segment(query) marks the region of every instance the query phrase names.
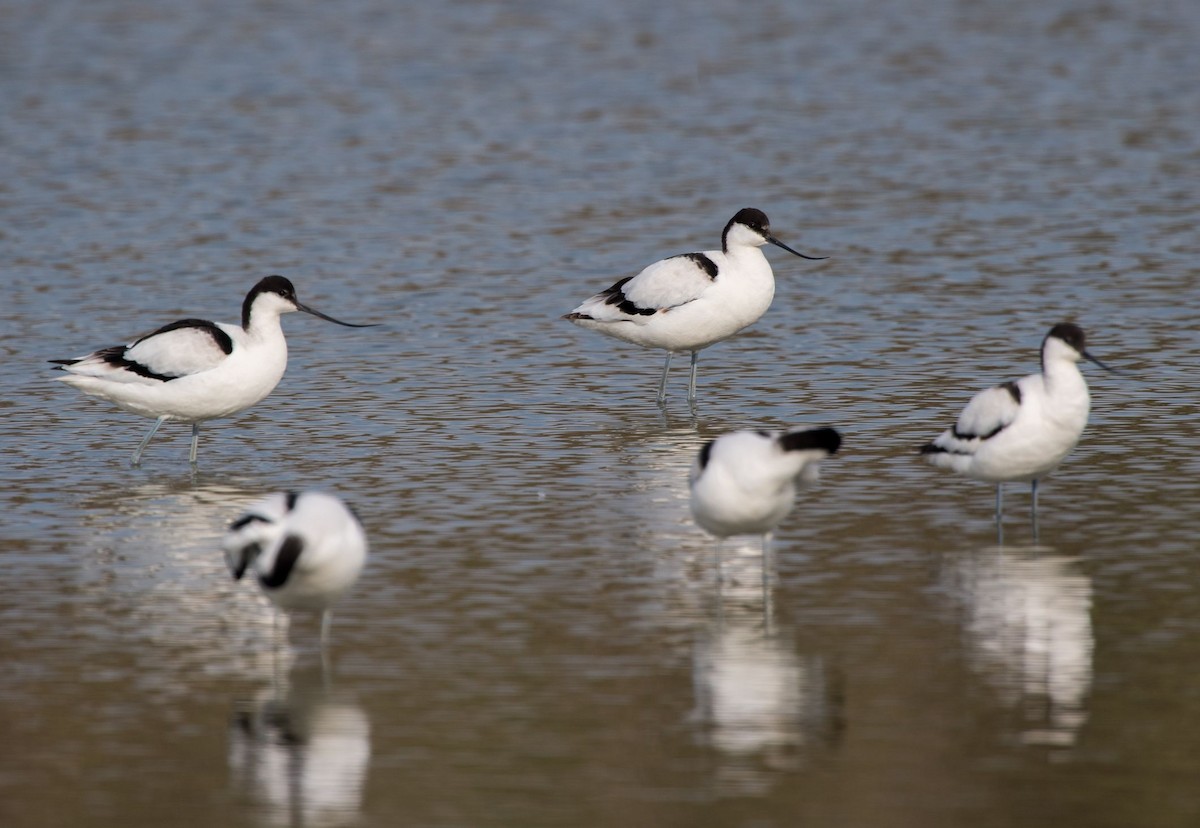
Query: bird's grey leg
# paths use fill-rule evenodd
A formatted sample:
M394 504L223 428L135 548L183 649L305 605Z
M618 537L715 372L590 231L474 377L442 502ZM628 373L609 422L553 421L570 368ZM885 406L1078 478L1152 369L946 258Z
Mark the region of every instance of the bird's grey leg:
M322 612L320 639L320 653L323 685L326 691L330 690L331 682L331 673L329 649L329 643L332 612L327 609Z
M773 631L773 605L772 578L774 566L772 543L772 536L770 532L762 534L762 591L764 635L769 637Z
M672 359L673 353L668 351L663 369L657 396L657 401L660 405L664 403L666 398L666 386L668 374Z
M150 431L141 442L133 454L131 461L131 466L136 467L140 466L141 455L157 431L166 420L167 416L159 416L156 420Z
M322 612L321 631L321 643L322 649L328 645L331 626L331 610L327 609Z
M274 691L276 698L282 698L283 678L283 672L281 664L279 627L280 612L277 607L272 606L272 655Z
M1038 539L1038 480L1034 479L1031 484L1031 517L1034 540L1036 543Z
M1001 525L1003 512L1003 483L997 483L995 513L995 521L998 526Z
M691 351L690 376L688 398L689 402L694 403L696 399L696 385L697 371L698 351Z
M192 425L192 438L189 457L190 463L194 468L197 464L197 456L198 442L200 430L200 425L198 421Z

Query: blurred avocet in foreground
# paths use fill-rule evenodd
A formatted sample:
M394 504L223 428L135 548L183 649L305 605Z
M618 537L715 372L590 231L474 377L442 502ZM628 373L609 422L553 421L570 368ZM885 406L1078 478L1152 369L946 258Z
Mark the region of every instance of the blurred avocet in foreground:
M274 493L249 508L231 524L222 544L228 567L235 580L240 580L248 571L252 572L263 591L276 607L284 611L307 610L322 613L321 636L322 646L328 642L333 606L355 583L366 561L367 543L362 525L354 513L336 496L316 491Z
M809 484L817 481L819 462L838 451L842 438L835 429L826 427L785 432L741 431L724 434L702 447L692 467L690 475L691 508L698 525L720 538L737 535L757 534L762 536L764 552L768 550L770 534L793 508L798 484Z

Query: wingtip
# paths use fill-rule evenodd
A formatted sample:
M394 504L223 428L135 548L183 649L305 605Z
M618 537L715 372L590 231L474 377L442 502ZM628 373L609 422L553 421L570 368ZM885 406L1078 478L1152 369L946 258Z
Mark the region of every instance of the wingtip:
M829 427L824 427L786 433L780 439L780 443L785 451L796 451L818 449L826 452L831 455L836 453L841 446L842 438L840 434L836 429Z

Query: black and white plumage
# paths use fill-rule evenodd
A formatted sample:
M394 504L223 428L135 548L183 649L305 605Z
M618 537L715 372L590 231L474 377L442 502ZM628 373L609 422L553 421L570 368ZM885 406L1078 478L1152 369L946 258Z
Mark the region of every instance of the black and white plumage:
M300 303L290 280L275 274L261 279L244 299L240 326L191 318L168 324L126 345L107 347L75 359L51 360L68 375L57 378L88 394L109 400L123 410L157 420L133 455L132 465L139 465L142 453L160 426L168 420L193 424L190 462L195 466L200 422L228 416L255 405L271 393L282 377L287 363L287 346L278 317L297 310L346 327L371 327L342 322Z
M227 564L236 581L250 571L269 599L283 611L306 610L322 612L322 642L327 641L332 607L355 583L365 564L368 549L365 533L357 516L336 496L317 491L274 493L249 508L231 524L222 544Z
M827 427L784 432L742 431L727 433L704 445L693 464L689 477L692 513L699 525L717 537L752 534L768 536L793 507L798 485L811 484L817 480L820 461L837 452L841 444L841 436L835 429Z
M962 411L954 425L918 450L929 462L975 479L997 484L996 521L1002 516L1002 487L1005 482L1031 482L1033 498L1032 509L1036 520L1038 481L1055 469L1076 446L1087 423L1091 404L1088 387L1077 363L1084 358L1107 370L1112 370L1087 352L1085 332L1075 324L1061 323L1052 327L1041 345L1042 370L1013 382L1006 382L978 392Z
M665 386L672 353L691 352L689 400L695 400L696 364L700 350L728 338L758 320L769 307L774 293L773 270L760 248L768 242L804 259L818 260L794 250L772 236L768 218L760 209L744 208L731 218L722 231L722 249L678 255L653 263L634 276L623 278L606 290L586 300L564 318L580 326L645 347L668 351L657 398L660 403L665 400Z

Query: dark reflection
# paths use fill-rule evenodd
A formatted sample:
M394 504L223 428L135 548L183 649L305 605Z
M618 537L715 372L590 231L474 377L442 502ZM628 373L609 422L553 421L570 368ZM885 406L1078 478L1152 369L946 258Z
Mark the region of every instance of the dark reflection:
M743 545L723 544L716 558L714 619L695 644L693 667L697 719L704 727L704 738L718 756L716 783L719 794L743 796L764 793L781 773L795 771L810 762L814 752L833 749L843 729L843 707L840 692L822 657L797 655L792 638L775 623L773 557L754 540Z
M315 676L282 689L277 684L263 690L257 698L236 703L229 725L229 764L234 783L254 804L254 812L259 824L274 826L344 826L359 822L371 750L369 721L364 710L348 695L327 689L321 679Z
M969 663L998 693L1004 705L1019 716L1018 735L1023 743L1056 746L1072 746L1088 716L1086 705L1092 684L1094 639L1091 615L1093 588L1090 576L1080 570L1079 559L1058 554L1048 547L991 547L950 559L944 575L962 604Z

